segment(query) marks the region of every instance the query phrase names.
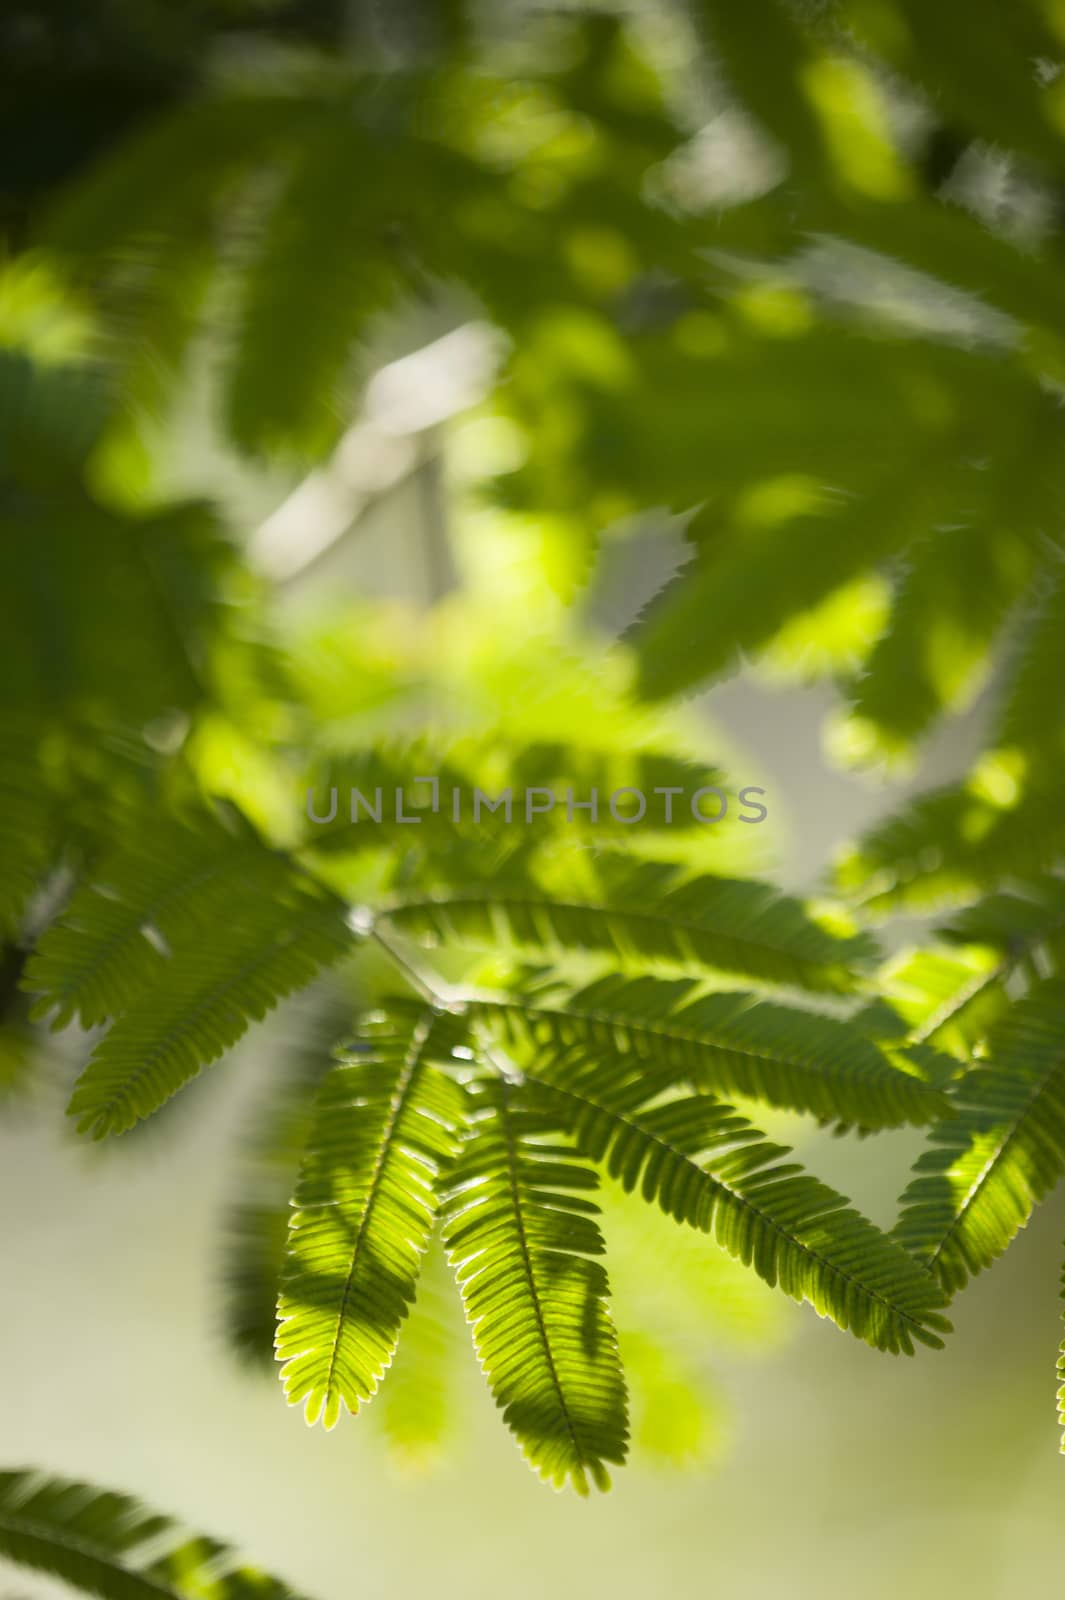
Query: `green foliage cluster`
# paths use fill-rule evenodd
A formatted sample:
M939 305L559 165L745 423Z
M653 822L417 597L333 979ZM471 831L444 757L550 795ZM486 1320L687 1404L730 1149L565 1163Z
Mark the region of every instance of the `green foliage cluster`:
M298 1600L286 1583L253 1568L236 1564L232 1549L212 1537L188 1533L170 1517L150 1511L131 1496L32 1470L0 1471L0 1555L24 1568L51 1576L103 1600L191 1600L208 1593L222 1600Z
M11 974L2 994L6 1034L26 1029L18 993L35 995L34 1015L99 1030L69 1109L97 1137L124 1132L154 1113L285 996L367 948L391 963L391 984L300 1071L259 1156L273 1176L235 1219L232 1317L237 1343L259 1346L262 1290L279 1291L277 1349L288 1398L328 1425L372 1398L390 1366L433 1237L442 1243L489 1387L530 1463L553 1484L602 1485L627 1452L626 1392L595 1196L604 1175L880 1351L942 1345L949 1299L999 1256L1065 1170L1064 549L1059 459L1064 308L1059 269L1065 108L1054 66L1065 47L1058 10L1027 0L1014 6L718 4L701 0L686 15L692 58L679 75L607 13L557 17L513 47L460 27L443 55L385 71L301 51L217 79L71 188L39 235L90 327L49 348L14 276L0 296L0 491L4 681L0 909ZM308 655L277 646L258 587L209 510L157 504L130 465L207 327L228 436L266 459L320 460L341 437L365 339L410 297L481 313L509 336L512 350L490 411L523 442L521 464L485 485L504 541L532 517L566 548L558 589L580 585L604 540L663 507L683 516L688 557L631 629L632 686L574 701L570 724L525 716L382 747L348 680L333 707ZM831 911L782 895L679 830L650 827L622 855L553 815L537 830L460 827L426 811L412 830L302 824L301 796L325 774L447 773L467 787L697 765L667 714L651 736L646 707L715 679L742 660L839 685L838 753L855 762L908 758L934 724L991 684L990 735L973 771L878 825L839 862ZM859 1132L927 1126L928 1145L885 1233L748 1119L758 1105ZM113 1556L137 1543L138 1508L12 1477L0 1496L16 1523L70 1524ZM699 197L686 182L708 101L751 142L742 192ZM935 918L923 946L883 960L870 926L914 908ZM1006 153L1016 204L996 214L972 178L993 147ZM238 731L255 781L220 782L211 744ZM539 669L562 704L576 671L562 651Z

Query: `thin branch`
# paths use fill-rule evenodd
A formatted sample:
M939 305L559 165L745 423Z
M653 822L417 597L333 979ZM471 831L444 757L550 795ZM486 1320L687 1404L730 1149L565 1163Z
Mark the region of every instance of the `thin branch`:
M465 1003L454 999L450 994L439 988L408 959L388 935L383 932L378 924L373 924L368 933L411 985L436 1011L460 1011L465 1009Z
M470 999L481 998L471 991L468 996L449 988L443 990L411 962L379 925L373 924L368 933L407 981L434 1010L460 1014L466 1012ZM494 1069L506 1083L522 1082L524 1075L520 1069L508 1060L499 1056L486 1042L479 1030L477 1036L478 1055Z

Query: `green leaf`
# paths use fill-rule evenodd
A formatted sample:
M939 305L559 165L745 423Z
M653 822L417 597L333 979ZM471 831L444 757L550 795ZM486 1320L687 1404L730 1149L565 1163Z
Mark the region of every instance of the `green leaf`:
M434 1465L456 1428L460 1410L460 1382L471 1363L467 1332L444 1251L437 1233L430 1242L418 1281L415 1301L403 1330L402 1340L373 1412L381 1426L391 1458L401 1470L416 1473Z
M898 551L931 515L943 485L912 473L907 485L885 480L872 497L822 493L820 502L761 528L730 527L728 515L711 510L702 514L702 522L712 525L716 538L697 541L695 556L650 603L630 634L638 652L641 691L654 699L689 690L736 667L743 653L758 653L790 619L810 609L881 560Z
M229 933L228 918L235 904L253 894L263 904L297 886L301 877L285 854L270 850L232 807L218 816L203 813L192 825L167 819L130 818L125 840L96 867L92 877L76 891L62 917L45 930L28 964L24 987L38 996L31 1014L38 1019L54 1011L54 1027L63 1027L76 1017L86 1029L103 1023L150 996L155 986L168 982L177 958L205 949L223 955Z
M904 1196L895 1238L951 1293L1000 1255L1065 1170L1065 983L1049 980L1036 986L989 1034L987 1058L965 1076L955 1093L955 1115L933 1130Z
M394 222L398 187L386 143L379 146L351 115L350 105L339 103L299 146L281 191L266 220L256 256L244 278L235 358L229 378L229 421L234 440L247 448L294 445L312 456L335 444L348 405L339 390L353 341L364 330L370 315L387 306L398 292L397 257L389 243L389 224Z
M351 1004L338 993L317 994L317 986L285 1007L271 1036L279 1041L281 1075L271 1083L269 1096L241 1148L224 1222L224 1243L219 1273L223 1297L221 1321L228 1344L241 1359L273 1369L278 1297L288 1233L291 1199L314 1118L314 1102L320 1084L333 1065L332 1054L336 1041L351 1029Z
M755 881L705 876L678 880L677 869L655 863L607 865L602 869L602 901L554 898L525 882L510 890L504 883L395 902L383 914L398 928L433 944L453 940L492 948L503 941L527 950L602 950L624 965L655 963L685 967L702 967L817 991L845 992L856 987L854 969L869 963L875 948L864 935L835 937L811 918L799 902Z
M55 856L59 828L40 755L41 733L31 720L14 713L0 717L0 938L17 940L28 903Z
M940 937L954 942L989 946L1014 960L1027 950L1059 941L1065 932L1065 880L1047 876L1019 884L1015 891L994 893L954 914L938 931Z
M20 496L15 512L9 502L0 514L0 628L3 632L6 693L12 702L39 707L42 713L140 727L176 709L189 709L204 699L211 651L221 635L229 612L221 579L232 555L211 512L195 503L132 517L101 509L61 478L49 491Z
M607 1275L598 1258L604 1250L595 1203L584 1197L599 1184L595 1170L551 1136L551 1120L528 1102L520 1088L504 1081L483 1084L468 1136L454 1170L444 1221L444 1241L459 1285L481 1363L494 1396L530 1464L558 1488L569 1479L580 1493L587 1493L589 1477L599 1489L609 1488L607 1465L625 1460L628 1433L624 1382L614 1332L607 1308Z
M883 916L909 907L923 909L969 900L1009 877L1029 878L1054 868L1065 849L1065 815L1057 786L1044 774L1034 774L1027 786L1002 798L992 794L975 778L928 791L898 813L874 825L840 861L835 875L838 889L860 903L866 916Z
M631 1191L636 1189L675 1219L715 1236L724 1249L796 1300L810 1302L819 1313L879 1349L912 1354L915 1341L938 1348L949 1325L939 1311L945 1300L937 1285L895 1244L837 1193L787 1159L788 1149L770 1143L730 1106L709 1095L669 1096L668 1074L649 1071L644 1063L620 1060L557 1067L547 1060L536 1067L535 1084L583 1151Z
M135 243L153 271L166 272L172 246L188 245L194 234L207 232L213 210L248 173L273 160L314 111L314 100L304 92L238 92L203 96L155 121L136 137L122 142L106 161L96 164L86 180L64 193L47 226L48 245L77 262L113 260L117 245Z
M401 1003L380 1018L367 1020L356 1043L347 1049L322 1085L295 1195L278 1309L277 1355L289 1404L304 1404L307 1420L334 1427L344 1406L353 1414L374 1395L391 1359L410 1305L437 1210L442 1179L451 1164L463 1118L461 1089L433 1063L454 1044L454 1019Z
M224 926L172 959L164 980L133 1002L98 1045L74 1089L69 1108L81 1132L90 1131L96 1139L125 1131L152 1113L208 1064L234 1045L253 1020L262 1020L282 996L307 985L321 968L337 962L354 944L343 903L312 883L295 880L278 895L260 898L251 893L230 905Z
M503 1040L532 1071L540 1058L549 1054L559 1071L596 1062L666 1070L672 1082L722 1094L753 1097L773 1106L811 1112L823 1119L876 1128L931 1121L946 1110L946 1101L933 1088L894 1066L873 1042L845 1021L777 1004L748 993L704 993L692 982L610 975L580 990L533 992L473 1004L473 1014L497 1020Z
M293 1591L280 1580L255 1569L235 1565L232 1549L209 1537L189 1534L170 1518L148 1510L134 1497L26 1469L0 1472L0 1556L31 1570L48 1574L102 1600L201 1600L208 1592L214 1600L296 1600Z
M879 998L853 1019L856 1025L867 1026L876 1038L897 1040L903 1049L934 1047L933 1053L948 1052L955 1065L947 1070L950 1077L957 1072L958 1060L969 1062L975 1043L985 1035L988 1024L1008 1006L1004 965L991 949L969 945L955 949L940 948L904 950L887 962L878 976Z
M1033 615L1027 619L1020 638L1002 709L997 743L1015 745L1038 752L1046 749L1049 740L1060 742L1065 726L1061 687L1065 679L1065 560L1059 555L1048 563L1042 575L1041 591Z
M854 715L873 724L884 738L904 747L921 736L942 712L961 709L970 702L987 671L989 652L1011 603L1019 597L1031 569L1030 552L1012 530L968 525L936 529L914 544L905 554L887 629L875 647L854 693Z

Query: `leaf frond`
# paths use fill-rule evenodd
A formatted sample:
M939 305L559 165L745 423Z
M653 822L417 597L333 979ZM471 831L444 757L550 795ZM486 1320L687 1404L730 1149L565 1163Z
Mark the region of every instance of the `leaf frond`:
M152 1512L131 1496L33 1470L0 1471L0 1555L31 1570L48 1574L102 1600L199 1600L207 1593L219 1600L297 1600L289 1585L260 1571L236 1564L232 1549L212 1538L188 1533L169 1517Z
M943 1096L916 1077L898 1069L870 1039L845 1021L780 1004L746 992L703 993L691 981L609 975L577 991L523 993L474 1005L475 1014L497 1019L505 1042L525 1061L549 1053L558 1065L611 1061L668 1069L672 1082L723 1095L738 1095L870 1129L931 1121L947 1109Z
M993 1263L1028 1220L1033 1209L1065 1172L1065 983L1048 979L1019 1001L989 1033L987 1057L963 1078L954 1094L955 1115L933 1129L901 1202L901 1215L893 1235L950 1293L964 1287L970 1277Z
M454 1041L454 1021L428 1009L397 1004L381 1017L366 1020L356 1041L343 1053L321 1087L295 1194L279 1300L276 1353L288 1402L304 1406L307 1421L334 1427L344 1407L353 1414L373 1396L390 1362L411 1302L438 1207L443 1179L452 1161L463 1122L462 1091L435 1063Z
M707 968L767 982L826 992L846 992L856 987L855 969L869 965L876 947L863 935L835 937L810 917L800 902L756 881L705 876L678 880L675 869L654 862L603 869L601 899L556 899L528 884L450 891L427 898L396 901L385 908L385 916L404 931L432 943L458 941L491 948L502 942L533 950L600 950L624 965L658 963L674 967Z
M289 881L283 893L273 898L245 900L230 906L224 927L171 960L165 985L148 989L117 1020L95 1050L72 1094L69 1110L81 1131L91 1131L95 1138L124 1132L152 1113L201 1070L235 1044L253 1020L261 1020L283 996L309 984L319 970L340 960L351 948L353 939L342 902L310 883Z
M604 1249L595 1203L586 1197L597 1188L598 1175L577 1153L559 1144L550 1120L513 1083L489 1082L480 1087L468 1135L454 1169L444 1217L444 1242L460 1289L480 1361L494 1396L529 1463L558 1488L569 1479L578 1491L587 1494L589 1477L599 1489L609 1488L608 1466L625 1460L628 1433L625 1391L616 1338L607 1307L607 1274L599 1259Z
M623 1184L680 1221L714 1236L723 1248L795 1300L808 1301L820 1313L879 1349L912 1354L915 1341L939 1348L949 1325L939 1312L945 1300L937 1285L895 1244L837 1193L789 1160L789 1150L770 1143L730 1106L705 1093L679 1097L668 1094L667 1075L648 1072L644 1065L607 1061L559 1071L546 1061L535 1073L535 1083L584 1152Z

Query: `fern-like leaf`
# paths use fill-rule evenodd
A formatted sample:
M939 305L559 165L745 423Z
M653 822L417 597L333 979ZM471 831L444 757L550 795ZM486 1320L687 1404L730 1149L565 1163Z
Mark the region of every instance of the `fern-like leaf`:
M536 1069L535 1083L582 1150L631 1191L636 1189L677 1220L714 1235L722 1247L793 1298L803 1301L877 1348L912 1354L915 1340L938 1348L949 1325L939 1313L945 1296L907 1255L837 1193L787 1159L789 1150L770 1143L728 1105L707 1094L670 1096L667 1074L650 1072L640 1061L590 1062L558 1070L548 1061Z
M236 358L230 381L229 414L234 439L248 447L294 443L312 452L334 444L344 409L338 390L351 345L370 315L395 297L398 281L388 242L397 191L384 149L377 149L344 100L303 143L265 226L261 247L245 280Z
M704 876L677 881L676 869L655 862L604 870L601 900L555 898L529 884L496 885L395 902L384 913L398 927L432 944L452 940L491 948L501 942L532 950L602 950L624 965L654 963L691 968L702 966L763 981L828 992L846 992L855 986L854 968L868 964L875 948L865 936L835 937L811 918L799 902L755 881Z
M170 1518L150 1511L132 1496L25 1469L0 1471L0 1556L31 1570L48 1574L102 1600L200 1600L209 1593L213 1600L296 1600L287 1584L260 1571L235 1564L231 1548L210 1537L189 1534Z
M949 1293L964 1287L970 1276L989 1266L1003 1251L1065 1170L1065 983L1047 979L1017 1004L988 1035L988 1060L972 1069L957 1087L954 1116L935 1128L902 1200L895 1237Z
M151 993L153 985L166 981L173 957L223 936L233 905L252 891L265 902L291 888L298 875L284 854L270 850L232 808L218 817L204 815L192 826L161 819L146 828L143 818L131 819L124 842L98 865L91 878L74 895L61 918L45 930L28 964L24 986L37 997L31 1014L38 1019L52 1014L57 1029L77 1018L85 1029L106 1022Z
M332 1052L338 1039L347 1035L351 1025L351 1005L338 993L315 994L314 990L284 1007L275 1036L283 1067L241 1150L224 1225L224 1241L219 1273L222 1293L222 1329L236 1356L252 1364L273 1367L278 1295L290 1219L290 1202L313 1121L316 1093L332 1064Z
M96 1138L125 1131L153 1112L202 1069L236 1043L253 1020L261 1020L283 996L309 984L319 970L338 961L353 945L343 903L312 883L292 879L278 897L249 897L230 906L225 924L174 960L166 970L166 981L150 988L121 1016L95 1050L72 1095L69 1110L81 1131L91 1131Z
M1037 946L1057 950L1065 940L1065 879L1047 875L1017 885L1014 890L995 893L956 913L938 930L941 937L952 942L988 946L997 951L1008 961Z
M122 727L142 726L171 709L191 707L204 697L205 669L227 615L222 587L216 582L232 558L213 516L204 506L189 504L135 517L120 515L90 502L77 482L66 483L53 462L47 484L0 509L0 627L4 640L5 693L10 702L40 707L42 712L99 721L101 712Z
M437 1209L441 1180L453 1157L463 1117L461 1088L433 1063L453 1044L454 1021L425 1008L397 1004L391 1013L365 1023L359 1040L345 1052L322 1085L295 1195L278 1309L277 1358L284 1363L281 1374L289 1404L304 1404L307 1420L334 1427L343 1406L353 1413L374 1395L394 1352L402 1322L410 1306Z
M585 1197L598 1186L598 1174L582 1159L551 1136L552 1124L513 1083L493 1082L483 1085L468 1136L455 1167L444 1222L444 1239L460 1288L479 1357L494 1396L530 1464L558 1488L568 1479L584 1494L590 1478L600 1490L609 1487L608 1464L623 1462L628 1444L624 1380L606 1300L608 1288L596 1204Z
M854 693L854 714L874 725L883 738L904 747L920 737L944 710L956 710L969 703L986 674L990 650L1008 609L1020 595L1031 571L1031 555L1026 541L995 523L989 527L965 525L932 531L906 551L888 627L874 648Z
M481 1015L498 1019L506 1043L525 1061L550 1052L558 1065L596 1061L667 1068L674 1082L721 1094L757 1098L770 1105L811 1112L821 1118L875 1128L930 1121L947 1110L945 1098L920 1079L898 1069L868 1037L845 1021L768 1001L747 993L703 993L690 981L610 975L576 991L518 994L511 998L482 1002L474 1008Z
M374 1415L387 1441L389 1455L401 1470L417 1475L435 1465L458 1422L460 1381L471 1362L469 1340L446 1258L438 1234L432 1238L419 1276L416 1298L403 1329L402 1342L376 1404Z
M932 1070L932 1082L949 1081L971 1057L974 1045L983 1038L991 1021L1005 1010L1009 1003L1004 981L1007 971L995 952L980 945L965 945L952 949L937 948L905 950L886 962L878 976L879 995L852 1018L854 1024L912 1055L915 1051L928 1067L934 1067L933 1056L939 1058L942 1071Z
M999 735L1002 745L1017 745L1038 751L1044 748L1049 737L1060 742L1065 718L1062 707L1061 686L1065 678L1065 560L1058 551L1043 576L1042 590L1033 615L1024 629L1020 647L1017 652L1001 714Z
M877 823L841 861L837 871L837 887L860 903L866 916L885 916L907 907L926 908L962 903L1012 877L1030 878L1053 869L1065 851L1065 823L1058 786L1037 775L1026 789L1005 805L972 780L928 791L897 814Z

